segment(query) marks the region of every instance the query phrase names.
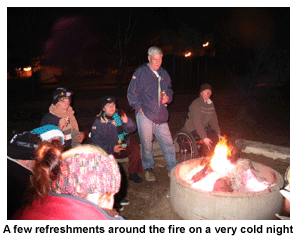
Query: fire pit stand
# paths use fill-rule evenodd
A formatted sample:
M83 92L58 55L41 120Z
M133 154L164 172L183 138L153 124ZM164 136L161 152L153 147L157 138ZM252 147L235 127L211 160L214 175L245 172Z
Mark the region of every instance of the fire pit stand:
M269 188L263 191L257 192L247 192L243 193L227 192L209 192L193 188L189 184L185 183L181 177L181 172L185 172L187 168L185 165L191 166L200 160L198 159L194 159L177 165L171 172L170 191L171 204L174 211L183 219L192 220L202 219L207 220L269 220L276 219L275 214L280 212L282 207L282 196L279 191L283 184L283 178L278 172L271 168L262 164L255 162L251 162L255 169L271 184Z

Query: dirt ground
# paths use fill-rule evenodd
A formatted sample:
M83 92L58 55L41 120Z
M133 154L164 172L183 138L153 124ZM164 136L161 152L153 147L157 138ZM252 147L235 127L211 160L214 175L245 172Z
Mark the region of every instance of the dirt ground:
M237 139L243 139L272 144L286 147L290 147L290 104L289 91L286 89L268 88L266 89L261 89L254 96L249 99L245 99L237 91L213 91L212 101L214 101L222 131L232 143ZM177 220L182 219L171 209L170 198L170 180L163 155L155 156L155 167L154 169L157 181L154 183L145 182L144 172L139 175L144 179L142 184L136 184L126 179L127 189L126 198L131 202L119 213L128 220ZM12 96L8 100L8 114L7 137L11 135L12 130L16 130L20 132L38 127L42 117L48 110L51 100L51 94L53 90L48 90L38 100L16 101ZM121 108L125 109L129 117L135 119L133 111L128 105L125 89L120 94L109 91L105 92L94 90L83 90L77 91L73 105L81 129L88 131L96 115L100 109L100 96L113 94L117 98ZM179 92L177 91L174 98L174 102L168 107L170 115L169 124L173 136L182 126L181 118L187 115L188 106L198 95L192 91ZM260 162L273 168L283 176L290 163L279 160L274 160L269 158L242 153L241 157L248 158ZM128 163L120 163L121 167L127 175ZM131 135L134 140L139 142L138 133Z

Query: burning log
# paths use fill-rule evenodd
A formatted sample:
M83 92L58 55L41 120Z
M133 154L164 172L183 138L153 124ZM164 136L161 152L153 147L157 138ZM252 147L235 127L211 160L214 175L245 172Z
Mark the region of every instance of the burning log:
M213 190L214 191L229 192L233 192L232 183L231 179L227 177L223 177L218 179L217 180L214 185Z
M205 166L202 170L198 172L194 175L192 176L191 181L193 182L197 182L201 180L202 178L206 177L209 173L213 171L208 165L205 165Z
M236 164L240 157L240 153L238 149L234 147L235 148L231 148L231 152L230 155L227 156L227 159L231 161L230 162L233 164Z
M261 191L269 187L268 183L260 173L254 167L250 160L244 159L240 159L235 163L233 168L223 175L219 174L211 168L208 162L204 162L204 166L199 165L190 169L192 170L183 176L182 174L182 178L193 187L197 189L201 189L206 191L210 191L231 192L239 192L241 193L255 191Z

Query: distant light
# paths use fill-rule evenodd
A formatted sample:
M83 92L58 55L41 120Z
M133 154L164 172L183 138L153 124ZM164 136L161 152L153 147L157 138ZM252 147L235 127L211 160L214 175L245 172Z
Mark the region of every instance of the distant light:
M22 69L25 71L31 71L31 67L26 67Z
M205 42L207 43L203 44L203 47L205 47L209 46L209 42Z
M192 53L190 52L186 53L185 52L185 57L188 57L192 55Z

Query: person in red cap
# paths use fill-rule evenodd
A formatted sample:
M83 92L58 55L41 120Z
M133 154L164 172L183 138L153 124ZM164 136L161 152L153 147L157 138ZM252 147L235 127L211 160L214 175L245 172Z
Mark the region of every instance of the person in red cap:
M200 96L192 102L192 103L189 107L188 117L185 123L184 128L189 132L196 138L198 138L203 141L204 145L202 146L201 155L206 156L212 149L216 144L221 137L221 133L220 128L218 122L218 118L215 109L214 105L210 98L212 94L212 89L211 84L205 83L200 86Z

